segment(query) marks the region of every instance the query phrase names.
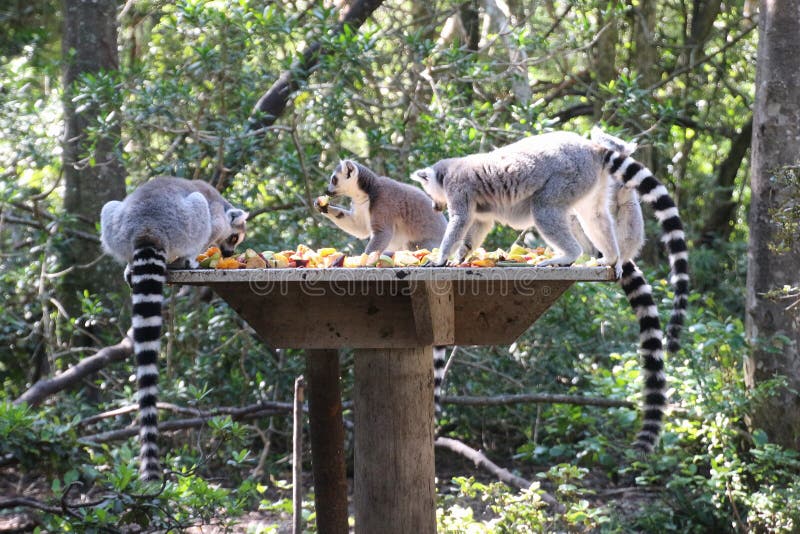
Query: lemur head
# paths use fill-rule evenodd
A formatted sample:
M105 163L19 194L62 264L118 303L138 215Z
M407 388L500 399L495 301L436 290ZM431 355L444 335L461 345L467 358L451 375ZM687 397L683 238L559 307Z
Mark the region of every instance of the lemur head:
M234 253L236 246L244 240L246 229L246 221L249 214L241 209L235 208L228 208L225 212L225 219L226 225L219 234L218 242L213 244L219 247L224 257L230 256Z
M444 211L447 205L447 201L445 191L443 187L443 172L435 170L435 167L428 167L415 171L411 174L410 178L415 181L420 183L425 192L432 198L432 205L434 210L440 211Z
M351 160L342 160L337 166L331 176L327 189L327 193L331 195L342 195L352 197L357 196L359 191L359 177L360 169L358 164Z

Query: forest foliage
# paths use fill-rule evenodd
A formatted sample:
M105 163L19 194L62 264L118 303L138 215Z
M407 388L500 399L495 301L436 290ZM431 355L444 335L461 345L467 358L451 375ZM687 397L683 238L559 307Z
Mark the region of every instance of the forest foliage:
M246 246L258 250L332 246L356 254L365 246L322 220L310 207L339 158L354 158L397 180L440 158L486 150L530 134L565 128L586 135L594 123L641 145L638 153L676 198L689 235L693 294L683 350L667 361L671 407L660 449L647 460L630 455L628 446L637 428L638 410L557 404L494 406L444 406L439 433L460 439L535 483L527 492L508 488L456 458L440 454L438 522L441 532L626 531L696 532L797 531L800 511L786 504L800 501L800 455L769 442L764 432L747 425L748 407L781 381L747 390L741 366L749 350L743 328L748 200L748 157L755 71L755 19L746 2L543 1L385 1L361 27L333 31L347 2L220 0L142 1L126 3L119 16L119 70L83 75L73 89L73 103L96 110L87 132L91 141L119 131L116 148L127 174L128 191L156 174L211 180L223 166L232 169L225 195L251 212ZM301 351L272 350L220 300L200 291L171 289L164 346L160 399L174 406L166 419L184 419L199 412L212 415L206 425L169 434L167 464L174 474L161 492L148 495L136 480L134 438L107 435L132 423L134 413L98 419L94 415L129 406L134 395L130 361L112 363L82 382L32 407L12 402L37 380L63 370L124 337L130 323L129 294L118 265L120 285L82 291L77 312L61 306L60 283L81 265L63 265L60 251L97 236L78 231L62 204L62 57L58 2L19 2L0 18L0 292L0 469L3 494L30 484L38 503L51 503L32 516L44 530L112 530L135 524L167 529L207 523L233 528L243 514L256 509L276 520L258 531L274 530L290 499L291 414L280 403L291 403L294 378L304 371ZM446 380L446 394L484 396L523 392L564 393L638 402L640 389L636 321L620 289L612 284L576 285L511 347L460 347ZM284 113L268 126L252 130L254 104L281 74L294 68L299 84ZM640 263L655 289L663 319L672 305L667 266L654 218L647 212L649 240ZM324 52L310 72L297 72L296 58L316 42ZM274 409L234 418L225 409L262 403L274 403ZM486 246L509 247L518 234L498 226ZM566 511L557 513L542 504L539 487L555 495ZM352 385L351 355L342 354L345 401ZM316 528L309 501L305 518ZM89 149L81 164L95 165Z

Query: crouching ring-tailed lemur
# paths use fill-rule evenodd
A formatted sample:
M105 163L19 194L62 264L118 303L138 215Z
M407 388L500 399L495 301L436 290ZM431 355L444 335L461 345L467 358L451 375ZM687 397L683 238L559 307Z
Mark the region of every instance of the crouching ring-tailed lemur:
M101 240L104 251L126 265L125 276L132 293L132 323L137 372L140 430L140 477L144 480L157 480L161 474L157 443L158 432L156 407L158 370L157 359L160 347L163 293L167 267L178 268L197 267L195 257L209 246L217 245L225 256L232 255L236 246L244 239L247 213L233 206L213 187L202 181L168 177L156 177L139 187L122 201L110 201L103 206L101 214Z

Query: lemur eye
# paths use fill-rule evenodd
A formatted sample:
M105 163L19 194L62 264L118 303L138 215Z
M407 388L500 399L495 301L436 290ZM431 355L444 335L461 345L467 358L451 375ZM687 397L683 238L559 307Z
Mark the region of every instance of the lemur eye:
M238 239L238 234L233 234L227 239L227 243L231 245L235 245L237 243Z
M337 185L338 181L338 177L334 175L331 178L331 182L333 186Z

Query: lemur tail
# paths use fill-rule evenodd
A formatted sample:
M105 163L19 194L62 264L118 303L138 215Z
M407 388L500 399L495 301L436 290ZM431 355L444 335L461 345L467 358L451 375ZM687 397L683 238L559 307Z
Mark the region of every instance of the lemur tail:
M446 362L446 346L436 346L433 350L434 383L434 406L435 410L434 415L435 419L441 412L441 394L444 377Z
M662 334L657 308L654 301L651 288L638 268L631 260L622 265L623 272L620 282L628 300L638 319L640 332L640 349L644 378L644 395L642 403L643 423L634 443L634 447L646 453L652 452L657 444L661 430L667 401L666 396L666 380L664 372Z
M685 235L677 207L665 188L653 175L651 171L633 158L617 151L606 149L603 163L609 173L628 187L637 189L642 199L653 207L656 216L662 228L662 239L668 252L671 271L670 281L674 287L673 309L667 328L667 351L673 353L680 349L679 339L688 303L688 285L689 281L688 266L688 255Z
M157 386L158 374L157 359L159 355L162 321L163 286L166 280L166 254L164 250L151 242L136 243L131 269L132 305L132 320L134 344L134 352L136 357L140 427L140 478L146 481L159 479L161 475L157 443L158 432L157 421Z

